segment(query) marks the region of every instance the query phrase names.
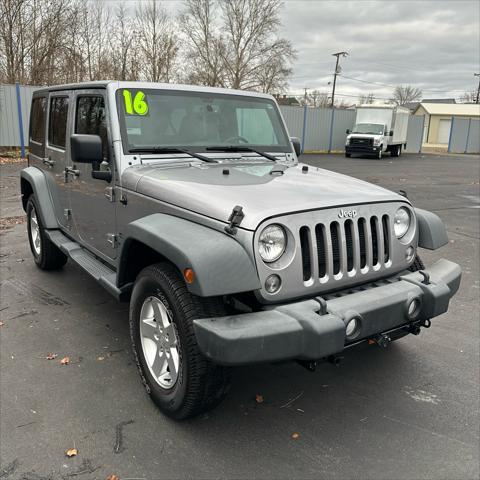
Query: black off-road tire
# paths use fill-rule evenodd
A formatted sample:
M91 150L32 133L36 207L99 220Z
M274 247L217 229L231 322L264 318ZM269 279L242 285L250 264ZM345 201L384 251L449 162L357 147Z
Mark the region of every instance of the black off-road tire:
M349 153L345 153L345 157L348 158L352 157L351 156L351 154Z
M27 220L27 232L31 251L35 262L38 267L43 270L56 270L60 269L66 264L68 257L54 244L46 237L45 230L39 212L37 200L33 193L28 199L26 208ZM35 249L33 243L31 223L32 225L32 214L35 214L37 220L39 233L40 245L40 250L38 254Z
M193 328L193 319L212 317L225 315L225 309L221 298L201 298L190 293L176 268L169 263L163 262L148 267L141 271L135 282L130 302L130 328L133 350L142 380L149 395L162 412L175 419L179 420L194 416L212 408L222 401L228 391L230 383L229 369L214 364L200 353ZM142 349L140 326L140 312L145 299L153 296L159 298L171 313L172 322L175 327L179 345L179 370L177 380L171 388L164 388L156 381L149 368Z

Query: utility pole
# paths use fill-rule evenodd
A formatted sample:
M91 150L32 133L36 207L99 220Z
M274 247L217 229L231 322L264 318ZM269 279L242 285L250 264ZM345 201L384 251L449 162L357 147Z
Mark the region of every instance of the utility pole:
M307 103L307 89L305 86L304 91L304 104L306 107Z
M479 104L480 96L480 73L474 73L474 76L479 77L479 84L477 89L476 100L475 104Z
M345 57L348 55L348 52L342 51L343 52L339 52L332 54L332 56L336 56L336 64L335 68L333 84L332 93L332 100L331 104L332 110L334 107L334 101L336 84L336 80L337 76L340 72L339 67L339 60L340 56Z

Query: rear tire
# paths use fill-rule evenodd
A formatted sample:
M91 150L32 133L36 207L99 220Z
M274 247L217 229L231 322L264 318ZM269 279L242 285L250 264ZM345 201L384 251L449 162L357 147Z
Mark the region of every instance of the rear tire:
M162 412L171 417L178 420L197 415L215 406L222 401L228 390L230 381L228 369L214 364L202 355L198 347L193 327L193 320L203 318L226 315L221 298L201 298L190 293L176 268L169 263L163 262L145 268L138 276L133 289L130 306L130 327L133 350L142 380L149 395Z
M29 242L33 257L36 264L41 270L56 270L62 268L69 258L54 244L47 238L45 231L40 215L38 215L38 206L36 198L33 193L28 199L26 208L27 220L27 229Z
M345 157L348 158L352 157L351 156L351 154L349 153L345 153Z

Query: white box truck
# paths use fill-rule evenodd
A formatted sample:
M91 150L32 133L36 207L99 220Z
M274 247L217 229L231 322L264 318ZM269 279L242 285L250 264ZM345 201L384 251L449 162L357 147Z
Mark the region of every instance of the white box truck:
M378 158L382 158L383 153L390 152L391 156L396 157L400 156L402 151L402 146L406 148L407 131L410 112L407 108L391 105L361 105L356 108L355 124L352 130L347 130L346 144L345 149L345 156L349 157L353 154L364 154L373 155Z

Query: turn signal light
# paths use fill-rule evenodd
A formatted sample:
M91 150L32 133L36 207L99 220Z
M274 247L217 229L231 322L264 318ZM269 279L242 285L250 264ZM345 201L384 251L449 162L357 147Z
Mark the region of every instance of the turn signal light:
M183 273L184 273L184 276L185 280L188 284L192 284L193 283L195 279L195 275L194 271L190 268L186 268Z

